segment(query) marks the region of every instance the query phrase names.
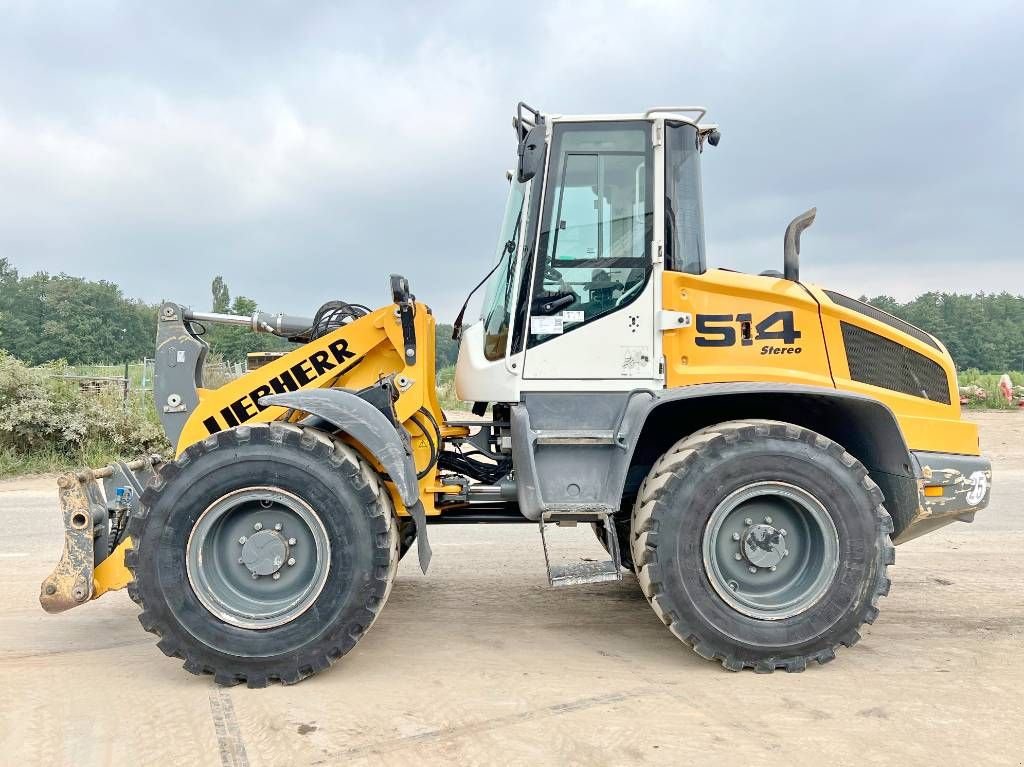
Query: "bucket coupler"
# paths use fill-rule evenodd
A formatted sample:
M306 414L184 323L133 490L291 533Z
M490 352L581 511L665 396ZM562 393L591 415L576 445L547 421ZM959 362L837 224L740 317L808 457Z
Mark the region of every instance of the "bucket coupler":
M125 535L129 514L137 512L142 492L155 476L155 470L163 460L159 455L151 455L128 462L117 462L102 468L63 475L58 480L58 491L65 534L64 550L58 564L41 585L40 604L47 612L58 613L84 603L110 590L123 586Z

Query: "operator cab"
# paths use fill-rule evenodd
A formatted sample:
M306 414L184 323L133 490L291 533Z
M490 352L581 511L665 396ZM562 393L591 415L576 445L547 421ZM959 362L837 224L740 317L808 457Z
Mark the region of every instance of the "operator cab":
M706 269L699 157L705 143L718 144L717 126L700 122L707 111L699 107L664 107L633 115L547 116L520 103L514 125L519 143L519 166L511 176L509 194L498 242L495 266L487 282L480 320L463 332L455 384L460 398L479 402L517 402L524 391L577 389L582 378L593 391L664 387L660 334L656 325L661 302L661 274L664 269L700 274Z

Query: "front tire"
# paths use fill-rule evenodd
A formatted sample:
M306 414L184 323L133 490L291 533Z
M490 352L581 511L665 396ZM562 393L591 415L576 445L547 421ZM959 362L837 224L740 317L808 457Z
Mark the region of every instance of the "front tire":
M641 487L634 509L632 551L641 588L660 618L677 637L706 659L717 659L728 670L803 671L809 661L829 662L839 645L851 646L859 640L859 626L876 620L878 597L888 594L887 566L895 560L889 534L894 530L880 491L861 464L840 445L815 432L779 421L721 423L679 441L657 461Z
M390 497L372 468L348 446L315 429L277 422L232 428L189 447L177 460L162 467L157 481L143 493L140 513L128 522L133 547L124 558L134 577L128 593L142 608L139 619L145 630L160 636L159 647L166 655L182 659L187 672L213 675L217 684L262 687L274 680L292 684L325 669L350 650L375 621L389 594L398 562L398 530Z

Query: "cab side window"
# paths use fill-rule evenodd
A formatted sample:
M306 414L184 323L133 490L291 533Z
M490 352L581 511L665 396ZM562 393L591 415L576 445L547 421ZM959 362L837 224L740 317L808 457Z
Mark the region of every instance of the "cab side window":
M558 125L554 131L548 183L544 205L531 305L532 318L553 318L531 321L530 346L552 337L552 321L565 332L630 303L642 292L650 273L650 244L653 232L649 123L591 123Z

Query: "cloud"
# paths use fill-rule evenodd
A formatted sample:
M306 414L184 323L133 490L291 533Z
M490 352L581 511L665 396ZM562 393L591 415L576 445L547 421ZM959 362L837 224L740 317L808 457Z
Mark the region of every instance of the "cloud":
M722 145L704 156L708 248L712 264L757 271L781 264L781 232L789 219L814 203L820 218L805 238L804 274L851 294L883 292L907 297L927 288L1024 291L1024 272L1018 264L1020 136L1024 115L1020 15L1012 4L905 4L882 11L861 6L635 2L405 5L347 8L331 3L254 3L236 7L196 3L109 3L96 5L11 4L0 32L0 251L23 271L42 269L116 280L129 295L207 305L211 277L223 273L233 292L253 296L264 308L304 313L333 296L379 305L389 271L408 274L416 291L450 321L464 293L488 270L506 189L502 174L515 158L509 118L520 98L553 112L623 112L679 101L705 103L724 128Z

